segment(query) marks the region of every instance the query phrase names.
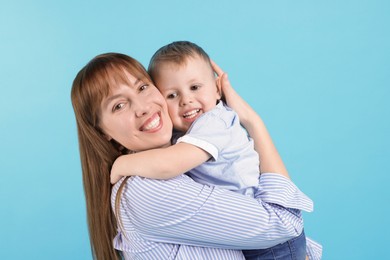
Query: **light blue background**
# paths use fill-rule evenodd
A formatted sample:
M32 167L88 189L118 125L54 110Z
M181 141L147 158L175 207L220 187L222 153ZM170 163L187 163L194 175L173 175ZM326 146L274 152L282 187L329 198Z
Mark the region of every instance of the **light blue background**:
M70 100L70 88L76 74L93 56L105 52L122 52L133 56L146 66L152 54L161 46L175 40L188 40L199 43L228 74L232 83L238 91L263 117L295 183L315 201L315 213L305 214L306 233L324 245L323 259L387 259L390 229L389 223L390 173L389 161L390 129L390 1L363 1L159 1L1 1L0 14L0 119L1 157L0 170L0 259L91 259L86 220L75 122Z

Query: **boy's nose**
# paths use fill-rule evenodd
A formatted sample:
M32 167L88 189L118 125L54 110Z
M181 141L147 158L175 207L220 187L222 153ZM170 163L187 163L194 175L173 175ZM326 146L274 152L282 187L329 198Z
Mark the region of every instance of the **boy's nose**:
M180 105L183 106L187 105L191 103L192 103L192 98L189 96L184 96L186 97L182 97L181 100Z

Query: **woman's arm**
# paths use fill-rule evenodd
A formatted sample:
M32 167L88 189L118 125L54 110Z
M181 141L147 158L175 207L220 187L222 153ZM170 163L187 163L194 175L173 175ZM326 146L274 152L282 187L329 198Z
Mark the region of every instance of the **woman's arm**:
M219 78L217 82L220 87L228 105L239 115L240 121L254 141L255 149L258 153L260 158L260 172L262 173L269 172L281 174L288 178L289 178L288 172L268 132L264 123L258 114L252 109L248 103L243 100L233 88L229 82L227 74L223 72L219 66L212 61L213 68Z
M280 197L289 196L298 196L294 201L304 201L304 195L287 179L282 176L273 174L266 174L261 179L259 188L263 191L256 199L223 189L220 189L197 183L184 174L170 180L157 180L135 177L128 180L125 189L123 189L120 212L124 226L125 232L136 232L144 239L149 241L231 249L246 249L267 248L286 241L300 234L303 227L302 220L294 214L297 213L274 204L270 204L262 200L262 194L270 196L276 186L277 188L276 195ZM113 189L114 198L121 182L117 182ZM304 204L295 204L297 209L304 208ZM131 221L126 217L131 215ZM287 205L290 200L286 200Z
M179 143L169 147L150 150L121 156L116 159L111 170L111 183L116 183L121 177L135 175L148 178L159 179L167 179L175 177L188 171L205 162L210 158L210 154L198 147L187 143Z

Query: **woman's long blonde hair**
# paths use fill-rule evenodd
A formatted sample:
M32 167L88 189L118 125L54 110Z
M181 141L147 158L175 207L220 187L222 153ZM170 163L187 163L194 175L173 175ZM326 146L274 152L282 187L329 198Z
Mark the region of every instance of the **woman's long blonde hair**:
M113 247L113 239L116 234L117 222L112 210L110 200L112 187L110 183L110 170L115 159L124 152L120 145L114 141L108 141L103 132L99 126L101 102L110 92L112 88L121 83L128 83L126 72L146 82L151 82L150 78L143 66L136 60L126 55L115 53L107 53L95 57L83 68L79 72L74 80L71 92L71 99L75 114L77 125L80 155L84 189L86 200L87 218L92 251L94 259L105 260L109 260L120 259L120 255Z

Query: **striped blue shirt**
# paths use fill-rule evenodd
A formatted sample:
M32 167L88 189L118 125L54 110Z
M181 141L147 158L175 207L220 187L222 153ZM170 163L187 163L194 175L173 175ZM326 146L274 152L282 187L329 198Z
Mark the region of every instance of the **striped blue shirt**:
M299 235L303 228L303 223L300 210L311 211L314 203L305 195L288 179L278 174L261 174L258 190L253 198L227 190L208 186L197 183L184 174L169 180L154 180L136 176L129 178L122 192L119 211L122 224L113 242L116 249L121 251L126 259L239 259L244 259L240 249L254 249L267 248L284 242ZM115 213L115 197L123 179L113 186L111 202Z

